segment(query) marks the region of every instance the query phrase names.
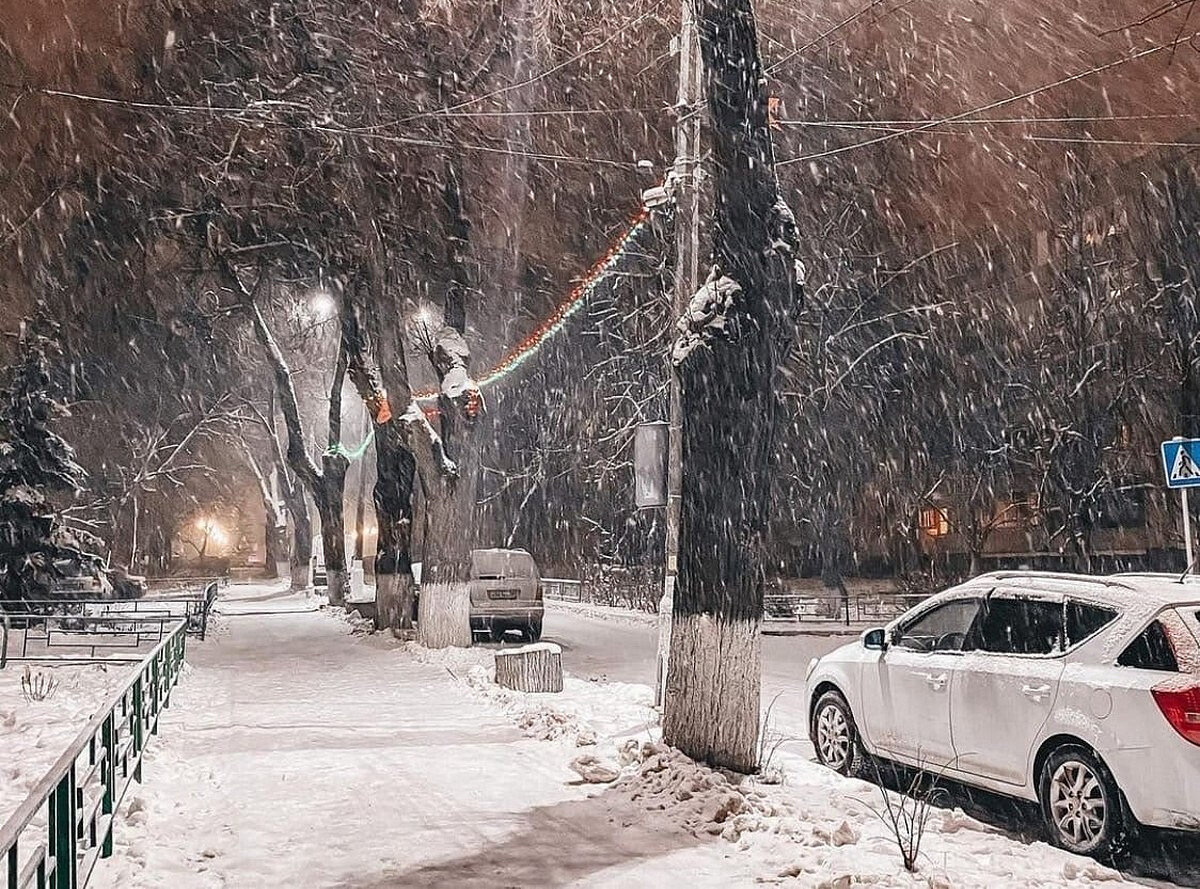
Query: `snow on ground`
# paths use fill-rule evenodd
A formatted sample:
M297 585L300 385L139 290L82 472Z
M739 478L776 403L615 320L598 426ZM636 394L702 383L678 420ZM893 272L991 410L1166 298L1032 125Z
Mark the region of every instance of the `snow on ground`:
M56 689L45 701L27 700L22 691L23 663L10 663L0 674L0 824L4 823L83 729L94 714L110 699L133 668L129 665L55 666L30 665L32 675L43 674L58 683Z
M645 814L629 799L587 786L567 767L579 733L547 743L522 733L505 703L468 685L468 673L488 658L485 651L427 653L382 634L368 634L340 615L309 610L314 600L260 587L235 587L223 595L219 630L205 643L188 646L193 669L176 690L145 761L145 784L134 788L116 832L117 853L97 871L97 886L124 889L227 887L335 887L341 889L441 886L670 886L685 872L696 887L750 885L750 866L729 844L691 834L660 813ZM576 694L581 711L599 706L582 688Z
M771 785L710 770L661 745L647 685L595 682L568 675L562 694L525 694L498 688L491 680L495 647L433 651L367 631L362 622L319 607L322 600L273 588L237 587L226 593L210 641L188 645L191 664L147 753L144 784L133 787L116 831L117 854L97 871L96 886L122 889L297 886L348 889L449 886L732 887L766 884L833 889L856 887L1084 887L1104 883L1131 885L1121 874L1040 843L1025 844L952 808L933 811L916 875L907 874L879 816L883 793L871 784L843 779L798 755L777 754L784 784Z
M776 785L711 770L660 744L650 687L636 684L586 682L567 675L562 694L527 694L501 689L492 683L492 651L485 649L428 651L410 643L402 653L422 662L440 664L479 694L501 707L530 736L557 741L571 741L587 750L562 749L561 756L574 757L579 775L594 774L598 780L620 776L603 795L672 822L698 837L719 836L733 847L753 871L753 882L831 889L864 886L934 889L993 889L999 887L1084 887L1098 884L1145 885L1088 859L1066 853L1041 842L1024 843L953 808L933 808L915 875L905 872L895 840L883 818L884 792L873 784L843 778L804 757L781 749L773 759L773 769L784 781Z

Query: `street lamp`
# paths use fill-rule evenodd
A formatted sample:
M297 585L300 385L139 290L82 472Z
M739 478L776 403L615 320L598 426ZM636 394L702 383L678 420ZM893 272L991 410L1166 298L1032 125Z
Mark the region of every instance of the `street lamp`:
M333 296L327 291L323 289L318 289L313 292L308 301L309 308L314 317L321 320L329 320L337 314L337 303Z

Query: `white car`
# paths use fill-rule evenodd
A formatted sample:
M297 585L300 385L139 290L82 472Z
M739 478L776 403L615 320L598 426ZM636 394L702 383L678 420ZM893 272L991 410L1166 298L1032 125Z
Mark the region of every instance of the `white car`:
M1030 572L999 572L978 577L926 600L887 626L810 663L806 684L810 715L809 730L819 761L840 773L861 775L866 756L895 761L1006 795L1038 802L1052 840L1070 851L1106 859L1119 854L1137 825L1200 831L1200 581L1168 575L1119 575L1100 577Z

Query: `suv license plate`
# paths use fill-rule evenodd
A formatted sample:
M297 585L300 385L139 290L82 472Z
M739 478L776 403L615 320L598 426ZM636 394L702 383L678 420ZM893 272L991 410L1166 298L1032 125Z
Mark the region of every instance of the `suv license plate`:
M509 600L516 599L519 594L519 590L511 589L509 590L493 590L488 592L488 598L495 600Z

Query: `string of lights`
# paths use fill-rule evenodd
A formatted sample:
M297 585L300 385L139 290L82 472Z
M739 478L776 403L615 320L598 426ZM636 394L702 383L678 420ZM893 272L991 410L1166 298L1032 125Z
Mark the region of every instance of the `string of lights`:
M586 273L582 279L548 317L498 363L477 380L480 389L492 385L510 375L536 354L545 343L562 330L567 320L583 306L598 286L613 272L632 244L649 223L650 213L644 206L633 216L620 236ZM438 391L428 391L415 394L414 399L419 402L431 402L437 399Z

